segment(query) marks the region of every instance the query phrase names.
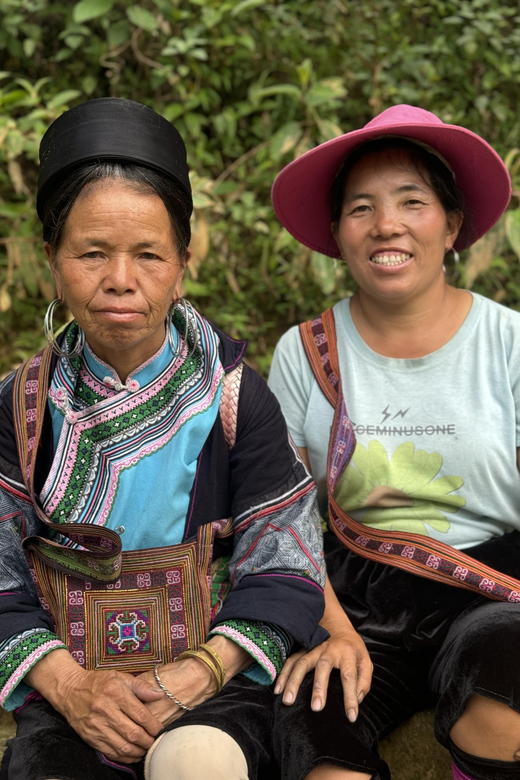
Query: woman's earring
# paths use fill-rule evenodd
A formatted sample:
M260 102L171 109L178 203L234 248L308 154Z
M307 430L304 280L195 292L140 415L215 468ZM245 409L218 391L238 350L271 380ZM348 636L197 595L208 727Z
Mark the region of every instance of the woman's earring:
M78 334L75 346L70 353L62 350L59 346L57 342L53 327L53 316L56 306L62 302L57 298L50 303L46 312L44 320L44 331L48 344L51 346L52 350L58 357L67 359L80 354L83 349L85 341L85 335L83 330L78 325Z
M183 306L183 315L185 319L185 326L184 339L186 343L188 340L190 325L193 335L193 342L189 354L190 357L197 349L199 341L199 332L197 322L193 308L188 300L183 297L178 299L178 303Z
M178 354L180 354L180 343L176 346L174 342L173 334L172 329L172 322L174 309L176 304L172 302L168 310L166 317L166 327L167 331L168 341L173 357L177 358Z
M446 254L451 251L453 254L455 270L455 273L458 274L458 268L460 261L460 257L458 252L454 247L450 247L452 248L447 249L445 253ZM445 264L443 264L443 270L445 274L447 270Z
M188 357L192 355L197 348L199 340L199 333L196 318L192 306L185 298L181 297L175 302L170 305L166 318L166 326L168 330L168 337L170 349L175 357L182 352L181 338L184 343L188 343L190 326L193 334L193 341L192 346L188 354ZM177 306L182 307L181 311L181 315L184 320L184 331L178 342L177 348L175 348L172 330L173 314Z

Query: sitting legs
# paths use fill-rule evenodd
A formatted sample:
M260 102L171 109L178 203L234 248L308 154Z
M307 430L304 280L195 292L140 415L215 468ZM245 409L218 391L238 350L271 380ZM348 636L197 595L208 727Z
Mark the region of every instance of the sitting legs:
M514 651L520 641L520 604L487 602L473 609L469 610L453 623L442 647L436 658L432 675L433 687L440 695L436 716L436 734L440 742L450 749L454 765L453 774L456 780L520 780L520 713L519 683L520 679L520 655Z
M479 695L475 695L470 698L462 715L451 730L450 736L454 744L460 749L474 756L505 761L520 761L520 715L505 704Z

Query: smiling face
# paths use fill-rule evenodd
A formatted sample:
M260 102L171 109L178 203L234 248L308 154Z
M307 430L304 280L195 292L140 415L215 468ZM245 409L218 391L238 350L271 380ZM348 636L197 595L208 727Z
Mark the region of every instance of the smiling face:
M360 293L382 301L402 303L430 293L444 283L443 265L445 252L452 247L461 225L461 216L457 213L447 215L425 174L415 168L408 153L401 149L390 149L385 151L366 154L351 170L346 181L340 220L332 226L334 237L349 268L360 289Z
M170 304L178 297L184 266L179 257L172 225L163 201L157 196L136 191L131 184L116 180L104 180L84 189L75 202L66 221L60 245L55 254L49 244L45 247L55 279L58 296L67 304L79 325L84 330L88 343L97 356L114 367L124 381L129 373L148 359L159 349L165 337L165 318Z

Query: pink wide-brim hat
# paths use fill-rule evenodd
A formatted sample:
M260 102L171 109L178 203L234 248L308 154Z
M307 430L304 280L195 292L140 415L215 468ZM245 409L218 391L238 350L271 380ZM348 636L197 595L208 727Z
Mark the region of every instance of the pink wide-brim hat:
M286 166L277 177L272 188L272 198L275 211L282 225L301 243L325 255L339 258L340 252L331 232L329 193L336 175L343 162L356 147L370 140L385 136L399 136L428 145L447 161L455 176L455 183L463 195L472 226L471 237L458 237L453 247L459 250L471 245L488 231L498 220L507 207L511 196L511 181L506 166L492 147L477 134L460 126L445 124L431 112L409 105L398 105L385 110L361 129L353 131L324 143L306 153Z

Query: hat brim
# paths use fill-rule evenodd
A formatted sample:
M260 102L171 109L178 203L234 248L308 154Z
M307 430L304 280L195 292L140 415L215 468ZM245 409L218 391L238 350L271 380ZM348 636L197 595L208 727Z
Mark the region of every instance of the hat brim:
M445 158L453 170L457 186L463 195L472 226L471 236L459 237L453 246L458 250L468 247L486 233L498 220L507 207L511 196L511 181L504 163L492 147L478 135L462 127L444 124L402 123L386 127L364 128L333 139L311 150L285 167L276 178L272 190L273 206L280 222L299 242L329 257L340 257L340 252L331 232L331 221L329 195L333 181L342 163L356 147L365 142L385 135L400 136L429 145Z

